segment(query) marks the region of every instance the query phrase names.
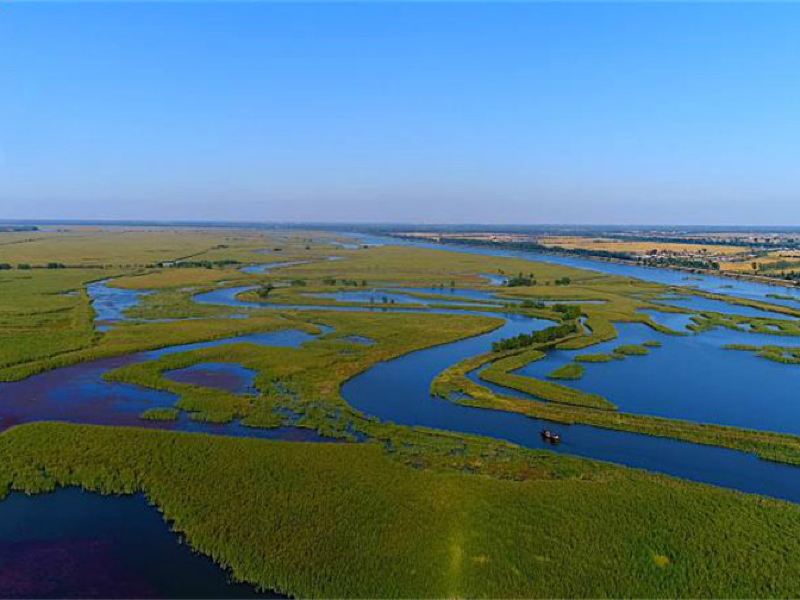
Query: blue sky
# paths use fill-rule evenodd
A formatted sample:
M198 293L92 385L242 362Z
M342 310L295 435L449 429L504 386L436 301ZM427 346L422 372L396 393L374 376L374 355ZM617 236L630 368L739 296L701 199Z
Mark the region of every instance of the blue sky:
M800 4L355 3L351 4L185 3L34 3L0 5L0 218L107 218L528 223L800 224Z

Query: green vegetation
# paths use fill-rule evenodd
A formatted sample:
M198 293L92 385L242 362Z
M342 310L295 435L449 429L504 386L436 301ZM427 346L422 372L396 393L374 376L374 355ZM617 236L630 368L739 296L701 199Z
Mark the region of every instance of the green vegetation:
M730 344L725 346L726 349L734 350L749 351L763 358L776 362L786 364L800 364L800 347L788 347L769 345L762 346L738 344Z
M154 408L146 410L141 414L141 418L146 420L163 421L174 421L178 419L180 413L178 409L171 407L165 407L161 408Z
M192 546L232 570L234 578L302 597L677 597L793 597L800 589L800 570L793 558L800 553L800 508L793 505L544 452L523 451L506 445L464 441L448 464L410 469L414 456L386 453L376 444L323 445L241 439L159 431L34 423L0 435L0 489L42 493L59 486L77 486L107 494L143 492Z
M508 287L512 287L531 286L536 285L536 280L532 272L526 276L520 272L519 274L508 278L506 285Z
M315 327L288 312L283 314L268 313L245 319L202 319L156 323L140 323L120 324L104 334L93 334L87 344L72 351L54 353L34 360L19 361L19 350L8 348L14 355L15 361L0 370L0 380L11 381L21 379L43 371L91 360L123 355L145 350L153 350L174 345L219 339L256 332L287 329L298 329L315 332Z
M448 397L455 391L471 392L460 388L458 383L461 374L461 370L465 368L468 372L488 363L487 367L479 371L479 377L486 381L525 393L537 399L552 403L563 404L602 410L615 410L616 406L600 395L588 393L569 387L550 382L515 374L516 370L535 360L542 358L545 354L537 349L531 349L521 353L511 354L499 359L490 354L473 358L457 365L452 372L454 379L453 386L449 388L447 384L449 368L434 381L432 392L437 395Z
M288 410L300 416L298 421L286 416L292 424L315 429L323 434L352 439L354 430L377 438L389 435L381 426L365 418L347 405L338 393L341 383L381 361L388 360L415 350L487 332L502 324L497 318L455 315L351 312L316 312L312 313L293 312L287 313L305 325L306 330L319 330L309 321L334 327L336 335L309 342L298 348L269 347L248 343L227 344L167 355L155 360L132 364L107 373L106 379L172 392L178 396L177 408L188 413L190 419L220 423L242 418L244 424L255 427L276 427L287 421L280 415ZM163 377L164 372L204 362L234 362L257 372L256 382L257 395L240 395L216 389L173 381ZM352 344L344 348L338 340L349 335L372 339L374 344L367 346Z
M772 304L758 300L729 296L696 290L688 290L690 291L681 290L682 293L686 293L714 300L718 300L729 304L748 307L771 312L784 314L789 317L800 318L800 309L777 304Z
M555 390L551 402L542 392L555 384L513 374L509 372L526 364L522 355L512 355L496 361L480 372L480 378L496 384L530 393L531 398L523 399L495 393L468 378L466 374L497 358L492 354L487 354L462 361L439 374L432 384L431 391L436 395L467 406L509 411L565 424L579 423L605 428L671 438L702 444L720 446L752 453L763 459L792 464L800 466L800 437L791 435L626 413L609 410L591 410L585 398L578 397L576 401L559 401L559 390ZM583 393L564 386L556 386L579 394Z
M770 294L766 294L766 297L774 299L783 300L793 301L797 301L797 299L793 296L784 294L768 293Z
M585 371L585 367L583 365L576 363L568 363L558 368L547 375L548 378L552 379L575 380L580 379L583 375Z
M596 353L594 354L584 354L576 355L574 358L575 361L587 363L600 363L613 361L615 357L612 354Z
M93 314L83 287L97 278L97 272L81 269L14 271L5 272L0 280L0 334L3 340L0 346L0 373L5 368L22 363L43 360L69 352L77 352L92 346L98 340L92 322Z
M621 345L614 348L613 353L617 355L624 356L643 356L649 354L649 351L645 344L640 345L634 344L629 344L625 345Z
M498 352L523 348L537 344L544 344L560 339L577 332L579 327L573 322L569 322L547 328L539 331L535 331L529 334L522 334L502 340L493 343L493 351Z
M235 309L223 306L197 303L193 299L194 294L207 289L203 288L193 290L167 288L152 294L142 296L137 306L130 308L126 311L126 316L131 319L151 320L168 319L192 319L222 317L226 317L236 312L242 312L242 309Z
M316 334L322 324L334 331L293 349L234 343L169 354L112 371L107 378L175 393L177 405L142 412L144 420L192 419L267 428L290 424L344 440L368 439L360 444L311 444L228 438L141 429L42 424L20 426L0 435L0 494L14 488L33 493L73 484L104 493L144 493L195 548L231 568L237 578L299 596L505 597L560 596L790 596L800 592L798 507L547 452L528 451L497 441L376 421L347 405L339 393L344 382L383 360L494 330L502 321L491 316L451 315L420 313L289 310L280 304L365 305L312 297L318 292L367 287L491 288L480 273L528 273L529 282L503 287L503 310L558 322L549 328L498 342L490 353L470 358L442 372L432 384L433 393L468 406L504 410L563 423L578 423L739 449L769 459L800 465L799 437L623 413L604 397L515 372L552 349L583 349L617 338L616 322L638 323L665 334L676 334L641 312L666 292L664 286L523 260L399 247L333 249L334 234L213 230L168 232L75 230L64 233L25 232L31 239L0 248L0 261L19 268L2 270L0 281L0 379L11 380L77 362L257 332L296 329ZM257 372L255 393L242 395L168 380L165 372L208 361L237 363ZM126 315L139 320L96 331L85 285L107 277L116 288L154 290ZM750 318L704 313L694 320L697 329L719 326L785 335L800 335L800 325L794 319ZM588 363L644 354L660 344L649 340L640 345L620 345L610 354L584 352L549 376L576 380ZM243 298L265 306L245 309L196 304L192 295L222 287L251 286ZM784 363L800 358L792 347L738 347ZM474 370L481 380L527 394L524 398L495 393L466 376ZM242 273L234 266L302 261L258 274ZM341 343L351 336L371 339L370 346ZM473 314L498 310L470 305ZM437 296L410 292L423 301ZM322 260L334 253L343 260ZM228 318L244 311L246 319Z
M748 317L708 312L693 317L693 323L687 327L694 332L703 332L718 327L725 327L733 330L784 336L800 336L800 321L796 319L792 320L787 319L763 318Z

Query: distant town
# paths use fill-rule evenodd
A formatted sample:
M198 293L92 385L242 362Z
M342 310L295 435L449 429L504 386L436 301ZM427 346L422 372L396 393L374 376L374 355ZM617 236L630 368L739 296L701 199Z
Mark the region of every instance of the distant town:
M646 266L675 268L701 272L715 272L722 275L771 281L791 285L800 285L800 231L705 231L692 229L684 231L666 230L619 229L603 231L593 226L583 230L574 228L569 230L536 228L532 231L482 230L447 228L388 232L393 236L411 240L422 240L445 244L487 245L512 249L581 255L594 258L637 263Z

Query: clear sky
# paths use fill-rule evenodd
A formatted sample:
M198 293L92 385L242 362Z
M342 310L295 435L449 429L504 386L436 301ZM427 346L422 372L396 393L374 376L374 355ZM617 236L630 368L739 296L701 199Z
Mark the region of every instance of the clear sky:
M286 4L248 3L5 3L0 4L0 218L95 218L529 223L800 224L800 4L705 4L421 3Z

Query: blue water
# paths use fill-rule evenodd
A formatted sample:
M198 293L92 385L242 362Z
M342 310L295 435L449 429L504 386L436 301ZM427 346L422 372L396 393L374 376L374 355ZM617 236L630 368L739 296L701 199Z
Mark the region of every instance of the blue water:
M413 307L406 303L386 304L379 302L372 306L357 307L342 305L316 305L267 303L251 302L237 298L241 294L256 289L256 286L237 286L239 287L221 288L194 296L195 301L202 304L220 305L232 307L289 310L316 311L328 312L332 311L349 312L389 312L439 314L451 314L462 305L458 303L452 304L453 308L423 308L422 300L419 307ZM468 309L477 305L473 303L463 304L464 310L457 310L457 314L466 314L486 316L491 316L495 313L471 311ZM367 292L353 292L358 294Z
M151 291L122 289L108 286L109 279L88 284L86 288L96 315L95 320L100 323L112 323L126 320L125 311L139 304L141 297L152 293Z
M639 309L639 311L650 316L652 320L659 324L667 327L672 330L677 332L686 333L689 325L693 324L692 314L678 313L673 313L665 312L653 309Z
M20 381L0 383L0 431L21 423L48 420L81 423L138 426L227 435L314 441L324 440L311 430L290 427L268 430L247 428L238 423L216 424L193 421L183 414L178 421L143 421L139 415L147 409L173 406L178 398L169 392L104 380L104 374L114 369L139 362L154 360L169 354L244 342L270 346L295 347L317 337L298 330L259 333L191 344L186 344L124 356L86 362L41 373ZM322 326L319 335L325 335L331 331L330 327Z
M615 324L619 332L619 338L579 351L552 351L544 358L520 369L517 373L541 379L557 368L572 361L575 355L585 353L609 353L620 344L639 344L650 339L663 343L661 348L650 348L648 356L632 356L604 363L584 363L586 374L579 380L558 382L563 385L602 395L627 412L796 434L800 434L800 403L796 392L800 389L800 369L753 356L749 353L724 349L723 345L735 343L774 343L776 336L748 334L724 329L717 329L697 335L673 336L657 333L642 324ZM800 346L799 338L782 338L789 345Z
M237 296L244 292L256 289L257 286L239 286L237 287L220 288L193 296L193 300L197 303L202 304L233 306L243 308L263 308L265 304L254 302L246 302L238 299Z
M257 391L254 384L257 372L235 363L217 362L203 362L188 367L164 372L164 377L172 381L190 384L227 391L236 394L255 394Z
M497 286L501 286L505 285L508 281L508 277L504 275L494 274L481 274L481 277L487 279L490 285Z
M329 292L306 294L310 297L326 299L332 299L338 302L346 302L380 304L393 302L397 304L414 304L423 305L427 303L424 300L415 298L402 294L381 290L359 290L357 291L349 291Z
M489 306L491 305L456 300L444 297L433 299L416 297L390 290L361 290L357 291L346 291L315 293L308 295L316 298L333 299L339 302L349 302L381 305L386 304L413 304L423 306L428 306L432 304L458 306ZM407 288L411 291L418 291L413 288Z
M232 598L281 597L270 593L260 594L250 585L231 582L229 574L204 555L194 552L166 527L160 514L142 495L106 496L84 492L74 488L65 488L44 495L29 496L14 492L0 503L0 594L5 598L90 598L97 597L138 598Z
M197 597L245 597L254 593L250 587L227 584L224 573L203 557L186 551L164 527L161 518L138 497L101 498L71 490L61 490L52 495L29 498L14 494L0 505L0 591L12 596L3 578L11 570L12 580L28 596L88 596L91 589L104 596L111 590L129 590L129 596ZM386 421L489 436L532 447L614 462L689 479L800 502L800 468L764 461L742 452L580 425L566 426L504 412L470 408L429 396L430 383L439 372L463 359L487 351L493 341L548 326L550 322L509 314L505 326L488 334L417 352L377 365L344 384L341 394L355 408ZM799 345L799 339L721 330L680 337L661 335L641 325L622 325L619 339L581 352L605 352L620 344L659 339L664 347L652 349L650 355L588 366L584 379L568 384L605 395L624 410L790 432L800 432L800 410L790 391L800 389L795 369L739 352L721 350L725 343ZM288 427L269 430L249 429L239 423L211 424L192 421L183 413L176 422L142 422L137 415L147 408L173 405L176 398L170 393L103 381L103 374L113 368L174 353L218 345L245 342L293 348L316 337L297 330L246 335L80 364L40 374L20 382L0 384L0 429L26 421L47 420L153 427L218 434L309 441L328 441L310 430ZM94 290L99 321L124 320L124 309L135 305L142 293L97 286ZM197 302L264 309L270 305L240 301L235 296L251 287L219 289L195 296ZM530 375L549 372L576 354L559 351L528 367ZM634 269L663 278L675 272L582 260L590 264L623 271ZM689 316L647 311L661 322L678 329L686 324ZM541 428L557 429L565 440L558 447L547 444L538 436ZM222 371L233 368L238 392L253 384L250 376L227 364ZM181 371L210 380L209 363ZM453 293L475 299L487 299L460 288ZM367 338L349 336L352 343L372 342ZM328 307L296 306L303 309L332 310ZM455 307L432 312L455 312ZM459 314L482 314L464 310Z
M500 301L509 301L497 297L497 290L483 290L466 288L432 287L392 287L392 290L408 293L427 294L440 296L445 299L459 300L465 299L496 303Z
M691 310L701 312L716 312L740 316L761 318L790 319L794 318L785 314L730 303L715 299L712 299L699 296L686 296L677 298L673 297L665 299L655 300L654 302Z
M649 357L632 357L616 363L588 365L587 376L575 385L615 385L619 386L592 390L603 393L622 407L640 412L796 432L796 412L787 392L775 383L763 385L758 380L784 381L791 368L744 353L720 350L722 343L791 343L792 338L759 335L721 330L696 336L679 337L663 336L642 328L644 339L661 339L665 347L654 349ZM493 341L548 324L517 315L505 315L509 320L500 330L475 338L415 353L377 366L347 383L342 390L350 404L378 417L412 425L424 425L503 438L538 447L537 421L516 415L472 409L430 398L427 390L434 375L463 358L487 351ZM651 469L688 478L796 499L793 483L776 484L774 472L792 483L795 468L763 462L742 453L583 426L567 427L548 425L569 432L559 450ZM83 422L126 422L147 407L173 404L173 396L150 390L115 389L99 378L110 365L99 361L47 373L0 388L0 395L20 399L9 404L20 413L5 415L5 424L38 418L61 418ZM110 361L149 360L169 353L236 341L252 341L280 345L275 336L286 336L284 343L292 347L313 337L301 332L280 332L179 346ZM196 296L196 301L231 306L264 308L270 305L240 301L235 296L252 287L222 288ZM736 370L744 372L729 383L723 382L722 369L738 361ZM216 430L221 433L261 435L256 430L244 431L240 424L232 424ZM178 423L153 425L195 430L206 426L183 418ZM616 377L603 377L590 374L605 368L630 370ZM768 408L758 411L755 390L766 391L772 396L759 404ZM672 392L678 387L677 380L696 388L678 397ZM623 337L610 345L614 346L632 339L622 325ZM645 366L660 360L671 361L650 370ZM693 380L688 384L675 374L681 370ZM708 371L701 369L709 355L714 357ZM302 309L332 310L328 307L296 306ZM40 411L30 411L43 396ZM105 396L108 407L97 411ZM545 360L557 364L558 354ZM715 461L720 461L718 472L712 472ZM602 352L602 345L585 352ZM740 408L739 395L748 395ZM433 311L443 313L456 311L452 308ZM89 411L86 407L89 397L94 398ZM468 310L458 311L462 314L480 314ZM601 262L603 266L628 267ZM662 270L642 269L657 274Z
M508 413L472 409L429 397L429 386L436 374L462 359L487 351L493 341L531 330L531 322L524 317L509 315L509 322L502 328L486 335L422 351L376 366L346 383L341 393L352 406L381 419L408 425L419 425L496 437L529 446L551 448L539 439L537 431L542 427L557 428L571 439L557 447L559 451L648 469L689 479L800 501L800 470L790 466L762 461L751 455L729 450L586 426L563 426ZM755 344L774 343L777 337L784 343L792 338L718 330L712 334L726 338L717 340L717 344L742 342ZM792 369L748 354L718 349L727 358L736 354L750 366L761 360L768 368ZM684 338L676 336L667 336L642 328L647 334L643 339L659 339L667 344ZM703 403L686 400L674 409L685 418L693 413L687 409ZM647 397L660 383L654 384L653 378L674 376L670 370L655 376L655 369L649 379L650 387L643 395ZM745 414L729 408L717 422L735 422L735 416ZM235 291L228 290L228 294L221 297L223 301L237 303ZM629 357L626 364L634 365L651 357ZM595 346L584 352L602 352L605 346ZM626 337L608 343L613 347L626 342ZM786 393L774 405L784 405ZM782 422L782 416L768 422ZM710 413L698 410L696 416Z
M411 293L432 294L453 300L452 305L462 305L459 299L465 299L480 301L488 304L468 303L474 306L484 306L501 303L521 303L524 299L517 297L508 297L498 294L497 290L490 291L464 288L435 288L393 287L391 291L397 291ZM530 297L524 298L550 306L557 304L594 305L605 304L607 300L589 299L561 299L555 300ZM443 304L438 300L428 300L428 303ZM418 303L421 299L415 299Z
M506 412L465 407L446 400L431 397L429 391L431 382L439 372L456 362L486 351L493 341L514 335L529 328L511 320L506 326L491 333L446 345L419 351L388 362L381 363L345 383L342 389L343 398L354 408L383 420L410 426L423 426L499 438L531 448L540 448L607 461L693 480L800 502L800 468L760 460L753 455L711 446L705 446L649 436L578 425L568 426ZM544 428L554 429L562 433L564 442L554 447L540 439L539 431ZM630 357L627 361L646 360L639 357Z

